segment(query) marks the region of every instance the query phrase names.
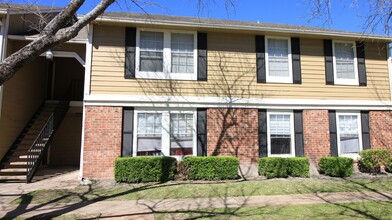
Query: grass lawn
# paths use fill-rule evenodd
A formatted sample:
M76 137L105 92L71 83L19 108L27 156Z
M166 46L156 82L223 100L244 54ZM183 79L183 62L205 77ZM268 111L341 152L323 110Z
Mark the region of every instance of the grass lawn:
M291 178L287 179L276 179L256 181L228 182L198 182L194 183L183 181L163 183L139 184L118 184L106 187L80 186L72 190L40 190L27 194L12 202L13 204L26 203L73 203L91 200L101 201L106 200L128 200L153 199L201 198L228 197L267 195L300 194L306 193L339 192L381 191L392 191L392 178L366 179L333 179L329 180L317 179L310 179Z
M172 213L162 213L156 214L156 219L335 219L392 219L392 202L362 202L358 203L350 203L328 204L309 205L287 206L263 207L243 207L234 209L230 208L222 209L211 209L188 211L180 211Z

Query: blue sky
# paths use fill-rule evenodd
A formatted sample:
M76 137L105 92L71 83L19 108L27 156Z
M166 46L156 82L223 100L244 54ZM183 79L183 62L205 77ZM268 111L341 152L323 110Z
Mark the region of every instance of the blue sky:
M162 14L182 16L196 16L212 18L238 20L267 22L319 27L331 29L359 32L364 32L363 26L366 20L364 16L367 12L368 6L366 1L362 1L357 5L350 5L351 0L332 0L332 24L325 24L325 19L316 19L309 21L311 14L306 0L237 0L234 8L225 9L224 0L205 0L210 3L207 8L201 10L197 7L196 0L154 0L155 5L145 5L145 9L148 13L155 14ZM141 12L141 10L131 3L125 4L126 0L119 0L120 4L115 4L110 7L108 11L123 11ZM37 3L43 5L51 5L62 6L66 5L69 1L61 0L13 0L14 3ZM79 12L81 14L85 13L100 1L98 0L86 0L86 2Z

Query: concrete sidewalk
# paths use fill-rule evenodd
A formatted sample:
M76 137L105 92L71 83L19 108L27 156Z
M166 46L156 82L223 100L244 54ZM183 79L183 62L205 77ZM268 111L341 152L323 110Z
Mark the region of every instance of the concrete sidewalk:
M186 210L199 210L209 208L233 208L249 206L258 206L302 205L309 204L336 203L354 202L375 201L388 201L392 200L392 192L343 192L340 193L295 194L289 195L262 196L238 197L212 198L182 199L148 200L109 201L92 201L73 204L55 204L3 205L2 209L0 212L0 217L23 217L21 218L35 217L42 218L51 216L70 215L78 215L82 216L91 215L108 218L136 218L153 219L156 212Z

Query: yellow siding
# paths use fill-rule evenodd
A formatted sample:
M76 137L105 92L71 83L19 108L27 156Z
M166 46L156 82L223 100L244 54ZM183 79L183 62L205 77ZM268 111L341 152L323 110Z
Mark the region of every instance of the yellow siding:
M385 48L379 48L376 43L366 43L366 64L368 87L350 86L325 85L324 61L323 52L323 39L315 39L301 38L301 53L302 85L272 83L262 84L256 83L255 44L254 35L247 34L208 33L208 82L169 80L135 79L124 79L124 48L125 38L124 27L95 26L94 33L91 86L91 94L100 94L141 95L203 96L242 98L285 98L308 99L373 100L390 100L389 82Z
M46 94L47 61L41 57L33 61L33 63L27 65L23 68L11 79L4 84L2 108L0 123L0 158L2 158L13 142L22 130L33 114L39 106L44 101Z

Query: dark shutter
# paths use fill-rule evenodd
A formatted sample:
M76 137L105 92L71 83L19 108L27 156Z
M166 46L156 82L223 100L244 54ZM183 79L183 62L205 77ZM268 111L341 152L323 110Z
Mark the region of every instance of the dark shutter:
M199 33L198 31L197 38L198 57L197 64L198 68L197 73L197 77L199 81L207 81L207 33Z
M258 112L258 133L259 151L259 157L267 157L267 134L267 111L264 109L259 109Z
M133 133L134 109L131 107L124 107L123 110L122 132L122 155L123 157L128 156L132 156L133 150Z
M136 45L136 28L132 27L126 27L125 32L125 65L124 76L126 79L130 79L135 78L135 65Z
M304 150L303 131L303 121L302 110L294 110L294 124L295 142L295 156L298 157L303 157L304 155Z
M292 62L293 79L293 83L296 84L300 84L302 83L301 74L300 52L300 38L296 38L292 37L291 40L291 44Z
M367 86L367 80L365 62L365 54L364 43L362 42L356 42L356 49L358 68L359 82L359 86Z
M266 75L265 56L265 37L260 35L256 35L255 37L256 53L256 62L257 70L256 68L257 74L257 83L266 83Z
M203 108L199 108L198 110L197 108L197 156L206 156L207 154L207 109Z
M332 44L332 40L324 40L324 48L325 66L326 84L329 85L334 85L334 80L333 65L333 61Z
M329 121L330 139L330 146L331 156L338 156L337 137L336 117L336 111L332 110L330 110L329 113Z
M370 137L369 117L369 111L361 111L361 117L362 135L362 142L363 150L369 149L371 148Z

